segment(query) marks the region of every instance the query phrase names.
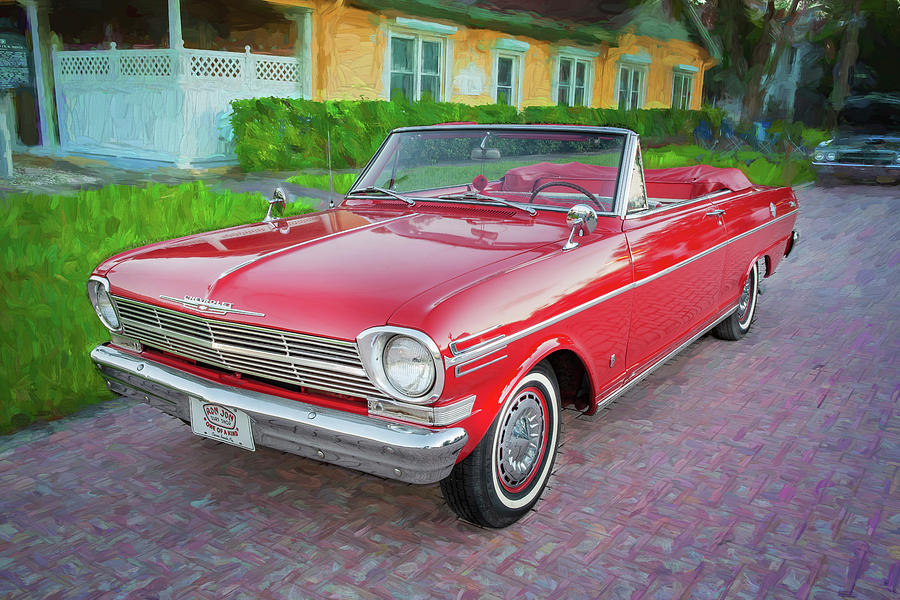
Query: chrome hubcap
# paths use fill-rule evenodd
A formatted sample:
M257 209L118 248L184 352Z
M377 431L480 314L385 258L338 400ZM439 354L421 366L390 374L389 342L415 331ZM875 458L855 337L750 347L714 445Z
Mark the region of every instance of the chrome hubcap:
M514 404L510 409L502 425L498 450L498 465L500 477L506 486L513 487L519 485L529 477L536 466L540 455L544 433L544 412L538 396L532 392L526 392L517 398Z

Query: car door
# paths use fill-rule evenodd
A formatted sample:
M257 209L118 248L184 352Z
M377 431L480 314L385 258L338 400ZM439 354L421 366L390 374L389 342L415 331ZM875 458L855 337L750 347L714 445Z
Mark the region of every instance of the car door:
M702 199L669 201L650 208L640 199L632 201L623 226L633 261L634 277L633 311L626 356L629 371L639 370L664 355L693 333L710 324L718 311L720 288L725 258L724 247L718 247L726 238L723 217L710 201ZM643 182L639 192L643 194Z

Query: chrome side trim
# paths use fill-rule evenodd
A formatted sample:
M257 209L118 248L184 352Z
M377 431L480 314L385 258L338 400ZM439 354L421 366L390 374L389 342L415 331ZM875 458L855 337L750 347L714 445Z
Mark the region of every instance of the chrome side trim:
M733 242L737 241L766 227L790 216L798 211L795 209L780 217L771 220L755 228L727 240L717 245L697 254L692 257L647 277L635 282L635 287L647 284L682 267L708 255L724 247Z
M450 347L451 354L458 355L475 351L479 348L490 343L500 340L506 337L505 334L501 334L478 343L464 350L459 350L458 345L461 340L455 342L451 342ZM471 339L478 336L471 336L466 339ZM498 325L490 329L495 329L499 327Z
M664 270L635 282L623 286L594 299L517 332L508 334L498 342L489 341L475 347L476 354L470 354L471 350L463 352L446 360L447 366L454 366L475 360L500 349L539 330L557 323L576 314L608 300L620 294L651 282L658 278L705 256L712 252L741 239L794 214L799 211L795 209L778 218L769 221L753 229L738 235L696 255Z
M449 344L449 348L452 354L456 355L472 349L472 348L462 351L458 350L458 345L470 340L478 338L489 332L494 330L500 327L500 325L496 325L476 333L461 337ZM472 347L474 348L481 344L479 344ZM494 340L486 340L490 342ZM480 343L486 343L485 341Z
M239 264L224 271L210 284L209 289L211 289L222 279L256 262L272 256L292 250L302 246L318 242L325 239L369 228L372 228L389 223L396 220L410 218L417 215L415 212L408 215L402 215L388 219L349 229L336 232L323 236L281 248L265 253Z
M463 367L475 361L470 361L469 363L465 363L465 365L457 365L455 368L455 376L458 377L474 372L497 362L507 358L509 355L503 355L487 362L471 368L463 370Z
M634 283L621 287L606 294L556 315L503 338L495 342L487 343L478 347L477 356L473 356L466 353L462 353L446 360L447 366L453 366L471 361L484 356L498 350L502 347L544 328L557 323L582 311L597 305L634 288Z
M633 375L630 379L619 388L610 393L597 403L594 409L595 411L603 407L631 389L641 381L648 376L667 361L695 341L704 335L719 323L732 314L739 306L735 306L723 312L711 322L670 352L638 374Z
M384 477L412 483L434 483L448 476L468 438L464 428L433 429L415 425L405 425L221 384L102 345L91 351L91 357L106 380L109 388L116 393L143 401L173 416L190 420L190 397L240 410L251 416L254 444Z

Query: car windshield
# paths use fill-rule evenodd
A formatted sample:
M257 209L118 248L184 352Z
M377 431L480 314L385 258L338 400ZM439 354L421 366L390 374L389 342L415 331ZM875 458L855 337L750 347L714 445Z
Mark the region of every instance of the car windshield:
M542 208L566 210L575 204L587 203L601 212L612 212L626 137L623 133L564 129L470 127L414 130L392 133L349 194L386 194L390 191L414 200L455 201L513 204L523 209Z
M856 133L860 132L883 133L900 133L900 97L895 96L874 94L867 96L850 98L838 116L838 128L840 132Z

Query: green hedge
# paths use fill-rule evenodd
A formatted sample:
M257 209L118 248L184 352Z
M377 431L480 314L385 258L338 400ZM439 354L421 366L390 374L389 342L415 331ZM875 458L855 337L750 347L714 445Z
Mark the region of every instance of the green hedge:
M653 147L643 151L644 166L648 169L653 169L688 166L701 164L724 168L729 167L737 168L746 174L749 180L755 184L775 186L791 186L814 181L815 177L808 159L768 155L749 149L732 152L714 152L695 145Z
M0 199L4 217L0 229L0 377L0 432L7 432L37 420L55 419L87 405L110 397L88 357L94 345L110 338L97 318L86 295L86 281L94 267L104 259L120 251L159 240L260 220L268 204L260 195L214 192L200 182L176 186L152 185L145 188L117 186L65 196L14 194ZM293 212L309 212L309 207L295 203L288 208Z
M701 118L718 127L724 114L719 110L685 111L668 109L626 110L558 106L528 107L519 112L511 107L496 105L473 106L455 103L363 101L334 101L322 102L271 97L233 101L232 121L236 142L236 153L242 168L249 171L268 170L290 170L327 167L326 148L330 137L333 169L358 168L364 166L389 132L396 127L466 121L488 124L501 123L544 123L619 126L634 130L651 143L666 140L688 140Z

